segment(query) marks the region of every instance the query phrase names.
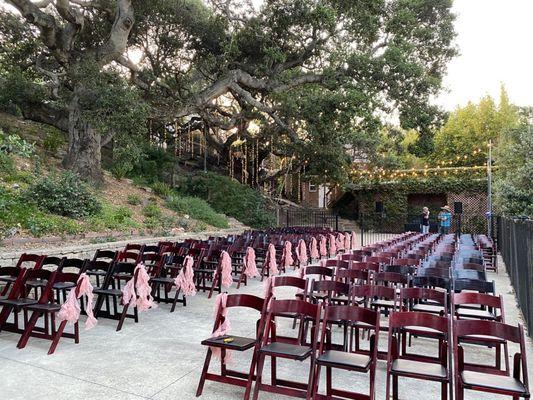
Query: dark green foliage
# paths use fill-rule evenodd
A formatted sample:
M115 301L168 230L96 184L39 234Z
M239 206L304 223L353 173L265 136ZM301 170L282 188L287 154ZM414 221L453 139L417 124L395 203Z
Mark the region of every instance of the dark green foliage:
M154 182L156 183L152 184L152 188L155 194L163 198L165 198L171 195L172 193L172 187L166 183L162 182Z
M149 218L158 218L162 216L162 212L160 208L155 204L151 203L144 207L142 211L143 215Z
M65 139L64 135L60 132L56 130L51 130L46 133L43 141L43 145L44 149L48 151L52 154L56 154L60 147L62 147L65 143Z
M13 160L9 155L2 152L0 152L0 179L3 179L16 173L16 170L15 165Z
M141 200L140 196L139 196L135 194L129 194L127 198L127 200L128 204L133 205L137 205L141 204Z
M101 209L101 205L87 184L83 183L77 175L68 172L65 173L43 177L30 185L25 191L24 196L26 200L35 204L42 210L59 215L74 218L83 218L95 214Z
M175 159L170 152L155 146L145 145L141 148L142 156L135 160L129 173L128 176L136 178L143 181L143 183L151 184L157 182L163 182L167 181L174 165Z
M273 222L273 215L265 198L260 193L225 176L218 175L213 173L203 173L191 177L180 187L180 191L192 196L196 196L205 200L217 211L237 219L241 222L251 227L258 228L271 226Z
M205 201L199 198L195 197L173 195L168 198L166 206L180 213L186 214L193 218L204 222L212 226L219 228L228 228L228 221L223 215L216 213L210 205Z

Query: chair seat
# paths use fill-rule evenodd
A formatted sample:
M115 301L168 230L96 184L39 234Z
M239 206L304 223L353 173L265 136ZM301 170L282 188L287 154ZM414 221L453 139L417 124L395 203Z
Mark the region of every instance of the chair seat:
M412 308L413 311L425 312L435 314L440 314L444 312L444 307L439 305L425 304L426 303L422 304L418 303L420 304L415 304Z
M59 290L69 289L75 287L76 285L75 283L71 282L56 282L58 283L54 283L53 288Z
M118 273L113 275L113 276L115 279L124 280L132 279L133 275L126 273Z
M122 295L122 291L118 289L103 289L97 288L93 290L94 295L95 294L100 294L116 296L120 296Z
M17 277L11 276L0 276L0 282L6 282L11 283L15 281L16 281Z
M3 298L5 299L0 299L0 305L22 306L39 303L38 302L38 300L29 298L25 298L11 299Z
M346 303L350 301L349 297L345 295L340 295L342 296L333 296L331 299L332 302L334 303L338 302L339 303Z
M501 338L496 337L487 335L467 335L459 338L461 342L476 343L499 343L503 344L506 343L506 340Z
M29 280L25 282L26 287L27 286L34 287L42 287L46 286L47 282L47 280L44 280L36 279L34 280Z
M60 310L61 309L61 305L53 303L47 303L45 304L33 304L26 307L28 310L33 311L52 312L56 312Z
M522 382L510 376L499 375L483 373L471 371L463 371L461 375L462 380L465 386L469 387L480 387L490 389L498 389L514 393L524 394L526 393L526 389Z
M480 309L462 308L458 308L456 311L459 316L461 317L470 318L485 319L492 320L496 319L496 318L495 314L487 310Z
M371 302L371 306L389 308L393 308L394 306L394 301L392 300L385 300L377 299L379 300L374 300Z
M365 371L369 369L371 358L366 355L333 350L326 351L317 358L317 363L322 365L346 369L356 369Z
M412 334L417 335L415 334L424 335L428 334L431 335L436 335L440 336L443 334L439 331L428 327L416 326L406 326L403 330L407 331Z
M311 347L279 342L273 342L261 348L260 351L264 353L272 356L295 359L301 361L306 359L310 355L312 351Z
M87 270L85 273L90 276L105 276L107 273L107 271L99 270Z
M169 277L159 277L155 278L152 278L151 277L150 282L163 284L174 284L175 278Z
M395 359L392 364L391 371L397 374L406 375L411 375L425 377L430 377L443 380L447 378L447 373L446 368L439 364L435 363L431 363L402 359Z
M244 337L234 336L229 335L225 335L215 338L210 338L202 341L201 344L206 346L226 348L231 350L244 351L254 347L256 339ZM232 342L226 343L223 340L228 338L232 338L233 340Z

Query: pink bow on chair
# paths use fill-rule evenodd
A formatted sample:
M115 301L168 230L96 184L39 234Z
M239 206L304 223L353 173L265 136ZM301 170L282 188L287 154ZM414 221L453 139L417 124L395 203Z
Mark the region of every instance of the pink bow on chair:
M214 317L216 321L220 311L221 318L223 318L223 321L212 334L210 338L217 338L226 335L230 332L231 326L229 319L227 317L227 311L228 311L226 306L228 294L226 293L222 293L216 296L214 311ZM210 347L214 357L221 360L222 354L222 349L218 347ZM231 352L227 351L226 350L226 354L222 362L224 365L231 360Z
M145 311L151 308L155 308L158 306L153 302L153 298L151 295L151 289L149 283L149 276L143 264L139 263L135 268L133 277L127 282L122 291L122 301L124 305L128 304L133 307L136 306L139 311Z
M255 251L252 247L248 247L246 251L246 254L244 260L244 268L245 266L244 273L248 278L253 278L260 275L259 271L257 269L256 262L256 258Z
M272 243L268 245L267 256L268 268L269 270L271 275L275 275L279 273L279 271L277 267L276 256L276 251L275 247Z
M292 255L292 244L291 242L287 240L284 244L282 256L283 264L284 267L288 267L293 265L294 261Z
M328 255L327 250L327 240L325 236L321 235L319 237L320 241L319 246L320 257L321 255L323 257Z
M345 240L344 245L344 249L347 251L351 249L350 233L346 233L344 236Z
M342 233L338 233L336 240L336 246L338 250L344 250L344 236Z
M356 249L357 245L357 240L356 233L353 231L352 230L351 237L351 249L354 250Z
M337 252L336 245L336 239L334 235L333 234L329 234L329 254L332 258L333 257L335 256Z
M228 288L233 284L232 269L232 261L227 251L221 251L221 283L223 287Z
M308 261L307 248L305 241L301 238L298 243L297 250L298 259L301 267L306 265Z
M97 321L93 314L93 309L92 305L93 301L93 286L91 285L89 277L83 272L78 279L76 288L71 289L66 301L62 305L60 310L57 315L59 320L62 321L66 320L71 323L76 323L79 319L81 311L79 301L78 299L85 295L87 299L87 303L86 312L88 317L85 323L85 329L88 330L96 326Z
M320 254L318 250L317 241L318 240L314 237L311 238L310 249L310 257L313 259L318 259L320 258Z
M194 260L191 256L187 256L184 261L184 265L177 277L174 280L177 290L181 289L186 296L194 296L196 293L196 288L194 282L194 273L193 268Z

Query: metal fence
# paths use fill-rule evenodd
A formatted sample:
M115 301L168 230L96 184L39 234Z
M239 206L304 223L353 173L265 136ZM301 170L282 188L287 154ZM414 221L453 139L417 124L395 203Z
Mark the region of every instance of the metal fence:
M303 210L295 209L288 209L280 212L278 216L278 226L293 227L305 227L326 228L330 228L334 230L339 230L339 216L335 213L329 210L321 210L307 209Z
M502 257L504 261L518 300L521 309L527 324L529 334L533 334L533 220L529 219L513 219L501 217L497 217L497 243Z

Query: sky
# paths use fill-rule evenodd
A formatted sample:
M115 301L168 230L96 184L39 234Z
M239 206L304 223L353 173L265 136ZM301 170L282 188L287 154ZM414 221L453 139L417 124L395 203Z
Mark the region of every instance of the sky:
M436 103L448 110L452 110L458 105L463 105L470 101L475 101L487 94L498 98L501 82L506 86L511 102L520 106L533 105L533 0L454 0L454 12L457 16L455 25L457 34L456 43L461 54L449 63L447 75L444 80L444 89L440 96L436 99Z

